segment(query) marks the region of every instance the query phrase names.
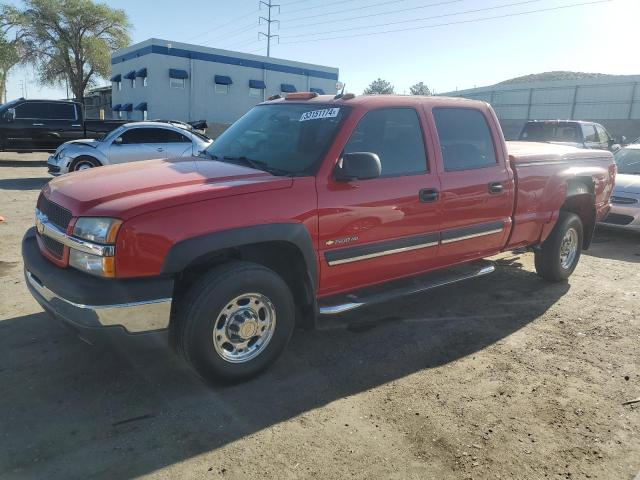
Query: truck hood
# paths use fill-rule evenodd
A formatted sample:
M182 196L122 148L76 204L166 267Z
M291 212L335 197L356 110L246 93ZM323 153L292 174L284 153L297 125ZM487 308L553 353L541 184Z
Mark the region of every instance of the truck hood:
M617 174L615 182L615 192L622 192L640 194L640 175L624 174Z
M289 177L281 177L247 167L196 157L174 160L151 160L96 168L64 175L51 180L43 189L44 195L54 202L70 210L74 216L105 216L126 219L147 212L188 203L216 198L291 187L293 180Z

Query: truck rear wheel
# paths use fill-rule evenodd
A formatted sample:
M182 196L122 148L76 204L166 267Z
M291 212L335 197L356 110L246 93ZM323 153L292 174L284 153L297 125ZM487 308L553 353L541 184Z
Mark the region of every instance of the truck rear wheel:
M579 217L573 213L561 211L557 224L548 238L535 253L535 265L537 273L546 280L556 282L566 280L574 271L580 258L583 244L583 226Z
M284 350L292 335L295 323L295 310L293 297L285 281L272 270L258 264L235 261L215 268L193 285L180 303L175 331L178 350L189 364L206 380L232 382L247 379L261 372L271 365Z

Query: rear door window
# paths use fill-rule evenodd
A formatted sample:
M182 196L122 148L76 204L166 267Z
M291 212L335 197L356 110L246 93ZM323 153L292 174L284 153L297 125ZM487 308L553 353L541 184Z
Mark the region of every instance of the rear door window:
M70 103L47 103L47 118L54 120L76 120L76 115L75 106Z
M587 125L582 125L582 129L585 143L586 142L593 143L599 143L598 137L596 131L595 126L591 124L585 124Z
M424 173L428 170L422 130L417 112L411 108L389 108L368 112L359 122L344 149L344 153L369 152L377 154L380 159L382 167L382 176L397 176Z
M456 171L489 167L497 165L497 159L491 131L484 115L481 111L470 108L434 108L433 113L439 138L445 171Z

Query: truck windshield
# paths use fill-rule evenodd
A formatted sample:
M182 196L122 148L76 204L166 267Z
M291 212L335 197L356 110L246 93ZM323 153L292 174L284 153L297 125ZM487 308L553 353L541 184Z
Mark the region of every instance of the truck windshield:
M626 148L617 151L614 155L618 169L618 173L623 174L629 174L640 175L640 149Z
M520 140L538 142L582 142L578 124L572 123L550 123L536 122L526 124L520 136Z
M348 112L348 108L341 106L314 104L279 103L256 106L225 131L203 154L213 159L227 162L244 164L276 174L285 175L310 175L331 144L340 125Z

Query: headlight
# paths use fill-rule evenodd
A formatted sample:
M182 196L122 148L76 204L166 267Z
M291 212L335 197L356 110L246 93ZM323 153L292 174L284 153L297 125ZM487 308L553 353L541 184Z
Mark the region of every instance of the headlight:
M63 158L64 154L66 150L65 149L61 149L56 153L54 157L58 159Z
M69 254L69 265L79 270L95 275L106 277L115 277L115 257L105 257L91 254L79 251L72 248Z
M99 217L80 217L76 222L73 232L75 237L91 242L106 245L113 245L122 222L118 219ZM69 254L69 265L82 271L95 275L106 277L115 277L115 257L111 256L105 256L93 254L78 250L72 247Z
M73 233L76 237L93 242L104 244L109 244L114 243L119 229L123 221L118 219L99 217L80 217L76 222Z

